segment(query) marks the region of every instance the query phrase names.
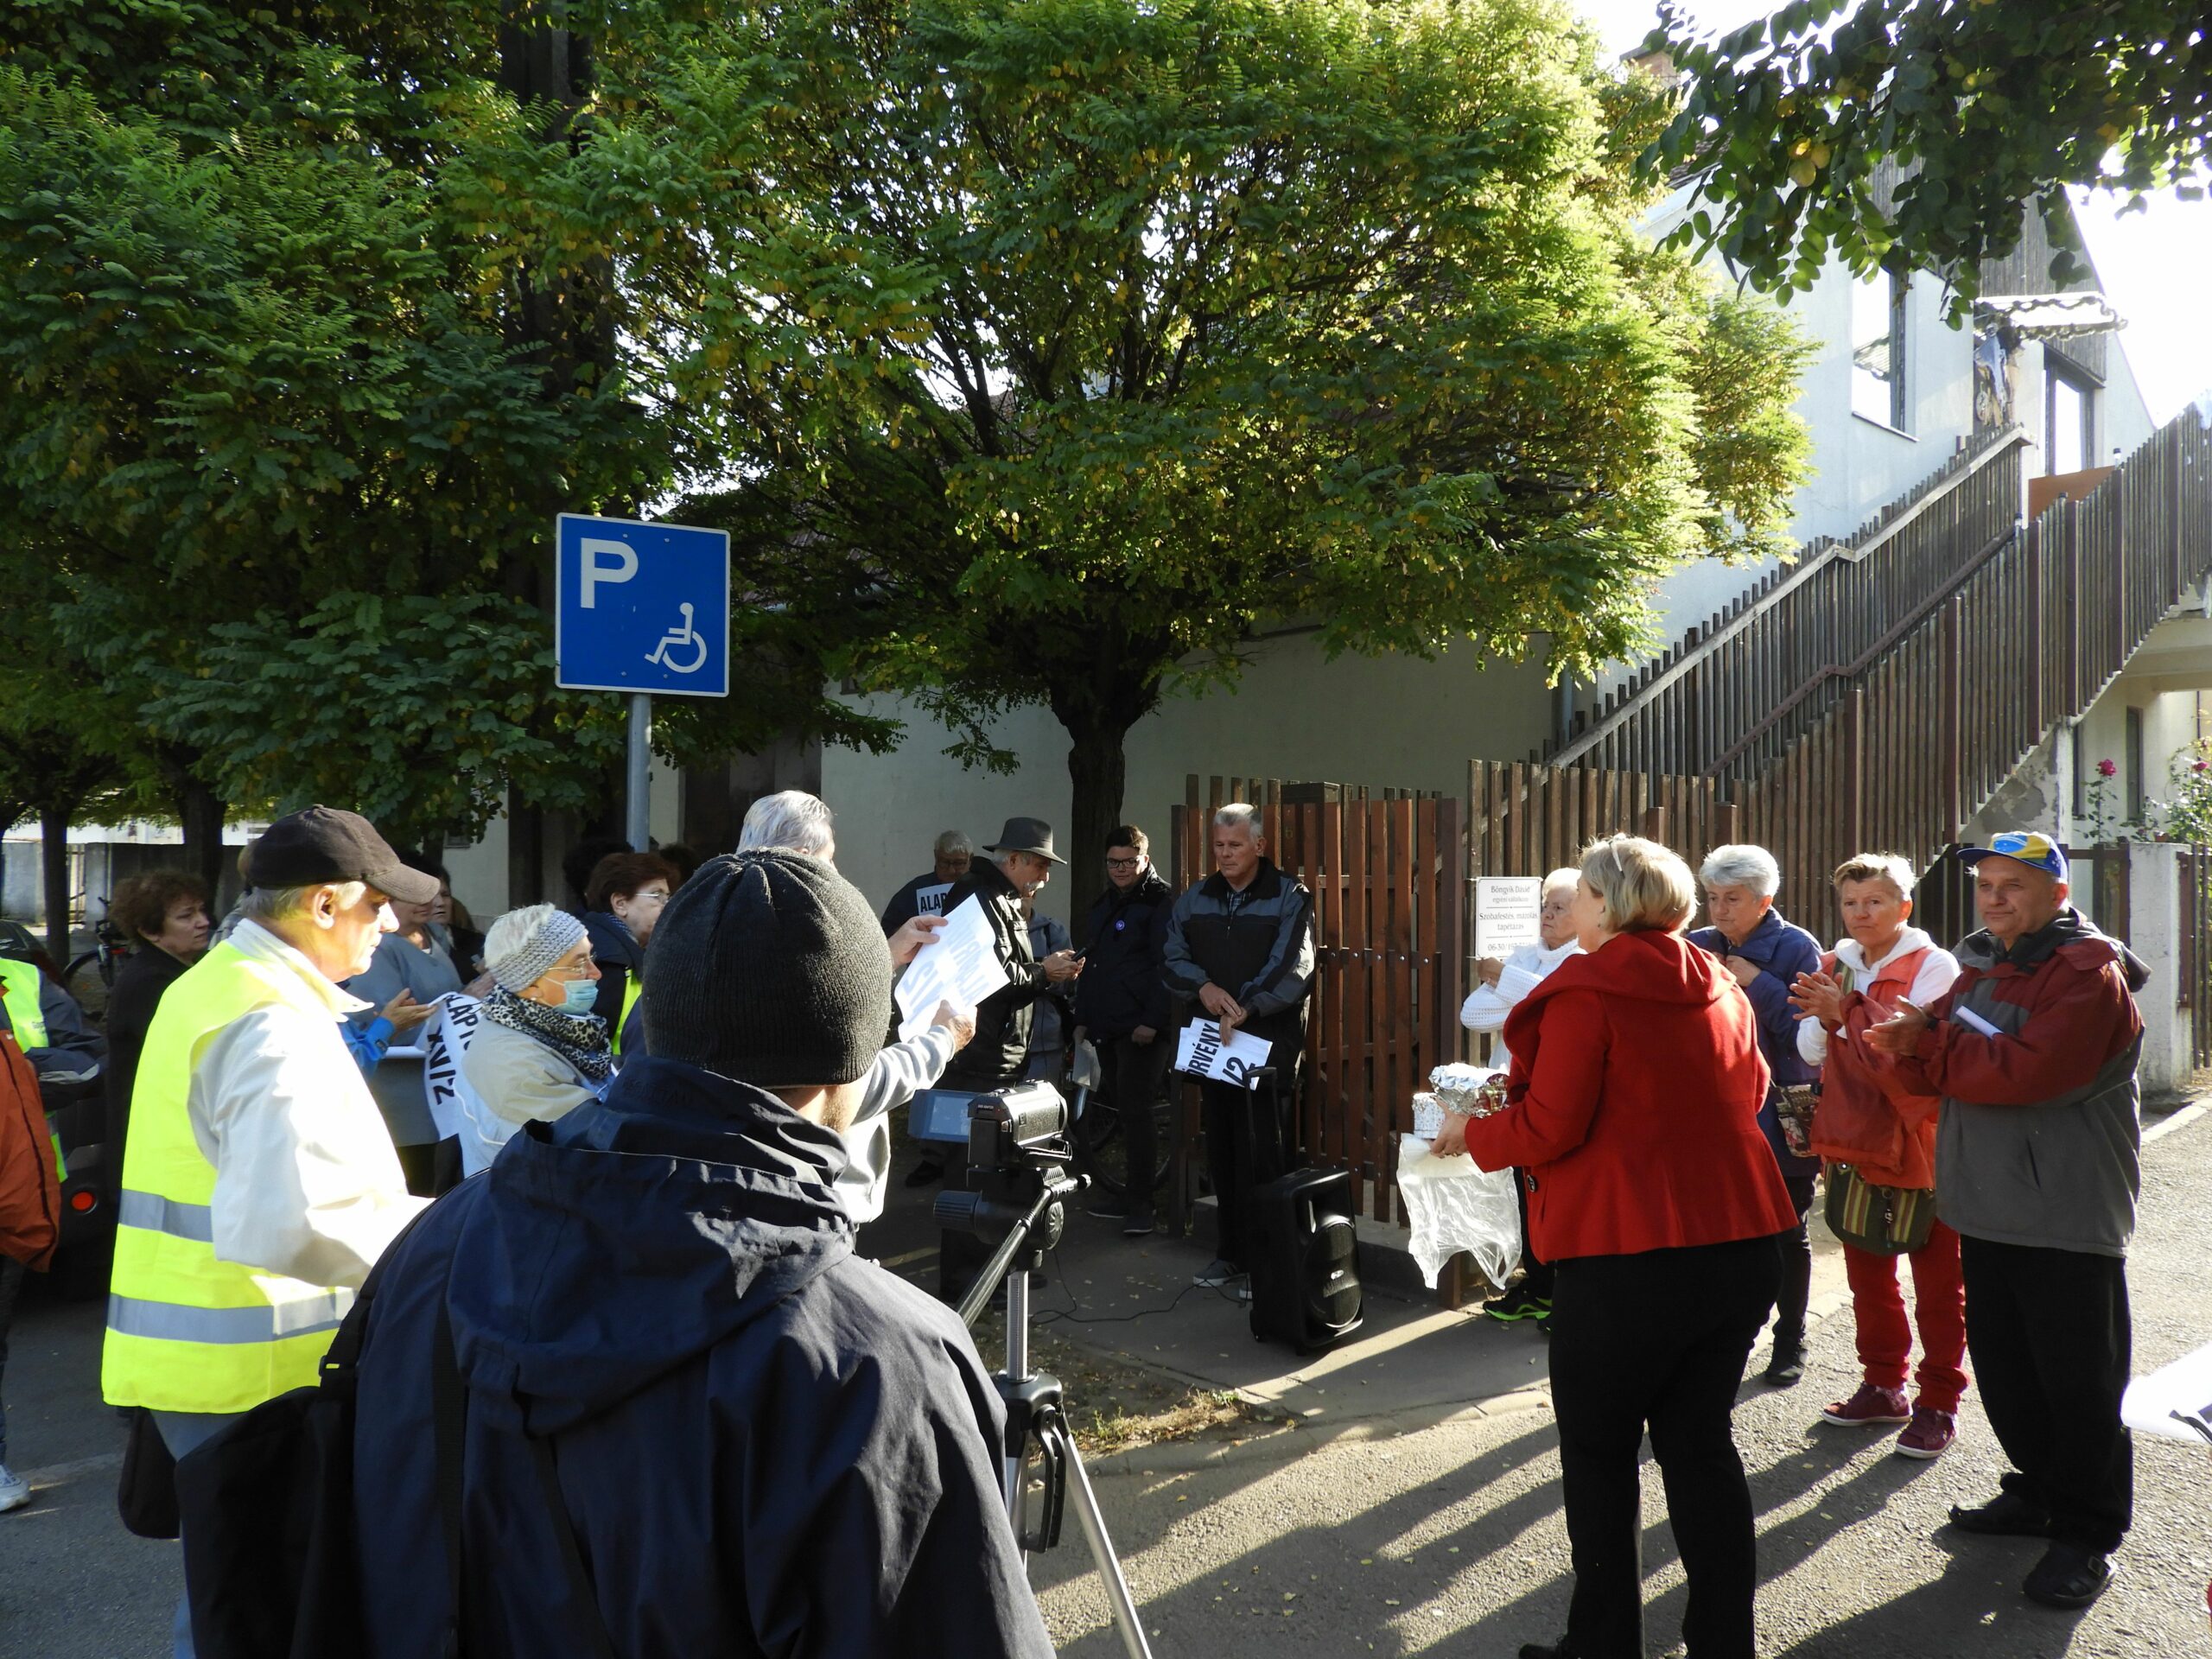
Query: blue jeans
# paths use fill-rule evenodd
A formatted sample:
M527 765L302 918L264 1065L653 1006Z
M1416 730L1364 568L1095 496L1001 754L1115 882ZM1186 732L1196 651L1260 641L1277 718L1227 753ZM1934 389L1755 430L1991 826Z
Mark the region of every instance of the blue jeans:
M173 1458L180 1459L244 1414L198 1414L156 1411L151 1414L159 1433ZM189 1586L180 1601L173 1622L174 1659L194 1659L195 1653L190 1618Z

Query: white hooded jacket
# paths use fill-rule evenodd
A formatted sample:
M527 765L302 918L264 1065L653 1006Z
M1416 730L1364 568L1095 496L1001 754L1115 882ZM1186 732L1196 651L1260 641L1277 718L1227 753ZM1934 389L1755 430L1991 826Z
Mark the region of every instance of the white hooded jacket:
M1501 1030L1512 1007L1567 957L1582 953L1579 942L1572 939L1556 948L1547 948L1540 943L1515 948L1504 959L1497 986L1478 985L1464 1001L1460 1015L1463 1025L1472 1031L1488 1033Z

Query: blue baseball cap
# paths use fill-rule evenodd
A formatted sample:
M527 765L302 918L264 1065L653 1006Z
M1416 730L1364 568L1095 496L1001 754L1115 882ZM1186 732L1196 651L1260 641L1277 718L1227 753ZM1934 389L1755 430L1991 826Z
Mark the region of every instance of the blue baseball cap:
M1993 836L1986 848L1962 848L1958 854L1960 862L1970 868L1992 855L2008 858L2050 874L2058 881L2069 880L2069 865L2063 851L2052 838L2037 831L2003 831Z

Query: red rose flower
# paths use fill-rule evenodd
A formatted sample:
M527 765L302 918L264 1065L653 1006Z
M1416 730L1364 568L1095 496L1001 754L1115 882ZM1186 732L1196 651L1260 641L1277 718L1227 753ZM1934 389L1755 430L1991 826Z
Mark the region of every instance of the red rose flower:
M2096 770L2101 777L2108 779L2116 775L2118 769L2115 762L2108 758L2097 762Z

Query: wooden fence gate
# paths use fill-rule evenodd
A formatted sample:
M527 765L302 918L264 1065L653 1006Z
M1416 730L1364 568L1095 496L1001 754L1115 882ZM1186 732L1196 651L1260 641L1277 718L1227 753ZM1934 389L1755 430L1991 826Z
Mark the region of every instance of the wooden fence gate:
M1345 786L1228 779L1213 779L1202 798L1194 777L1185 804L1173 808L1169 882L1179 892L1212 872L1209 831L1213 810L1229 800L1247 799L1262 808L1268 856L1313 894L1316 968L1296 1121L1298 1141L1312 1161L1350 1169L1357 1207L1377 1220L1407 1224L1395 1185L1397 1135L1411 1128L1410 1100L1433 1065L1459 1054L1457 1012L1464 994L1464 841L1460 802L1392 791L1382 798ZM1180 1230L1196 1192L1198 1115L1195 1087L1179 1090L1171 1173L1170 1224Z

